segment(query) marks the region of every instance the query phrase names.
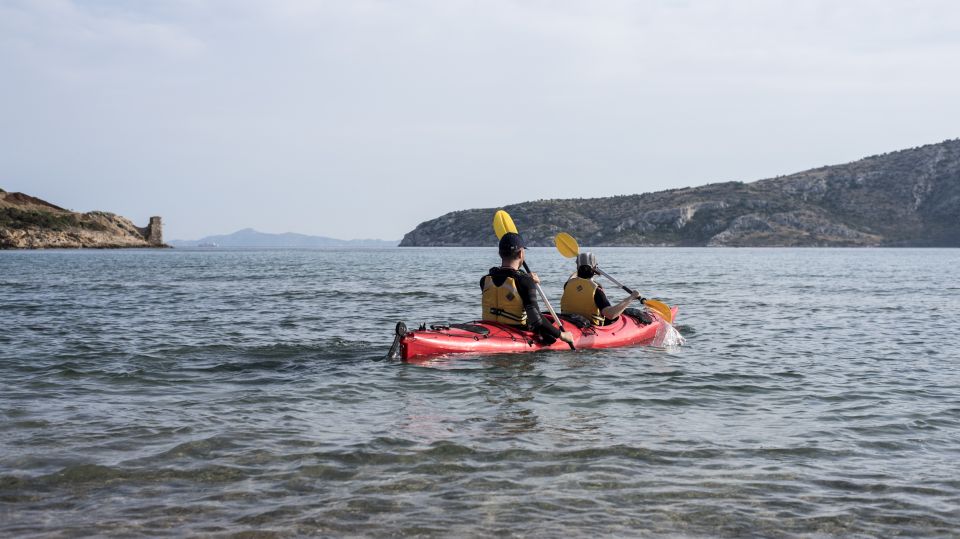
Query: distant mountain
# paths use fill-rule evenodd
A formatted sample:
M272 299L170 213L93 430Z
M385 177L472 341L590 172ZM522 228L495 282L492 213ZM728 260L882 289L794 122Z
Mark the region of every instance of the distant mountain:
M129 219L112 213L97 211L84 213L74 212L29 195L17 192L9 193L0 188L0 249L96 248L165 247L162 237L161 217L152 217L146 227L137 227Z
M808 170L788 176L748 183L730 182L644 194L587 199L543 200L505 206L530 246L551 246L556 233L566 230L586 246L941 246L960 247L960 139L870 157L851 163ZM405 235L399 246L489 246L495 244L491 223L496 207L452 212L423 223Z
M343 240L319 236L313 236L295 233L284 233L278 234L258 232L250 227L230 234L209 236L194 241L184 240L173 240L168 243L175 247L220 247L253 248L332 248L343 247L366 248L379 248L394 247L398 246L398 241L388 241L371 239L351 240Z

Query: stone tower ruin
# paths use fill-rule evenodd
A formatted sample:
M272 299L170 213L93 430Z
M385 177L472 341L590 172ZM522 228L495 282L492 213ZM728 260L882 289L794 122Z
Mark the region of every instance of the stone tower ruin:
M162 247L163 245L161 217L159 216L152 216L146 229L145 234L145 238L151 246Z

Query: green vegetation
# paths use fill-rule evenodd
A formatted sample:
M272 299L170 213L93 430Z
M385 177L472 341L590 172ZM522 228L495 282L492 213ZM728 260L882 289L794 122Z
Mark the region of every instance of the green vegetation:
M63 214L30 210L22 210L15 208L0 208L0 228L22 229L37 228L55 231L62 231L74 228L80 228L98 231L106 230L105 226L99 223L83 220L72 214Z
M582 199L540 200L506 206L530 247L552 247L556 232L568 232L586 246L706 246L854 246L858 245L923 246L960 246L960 139L881 155L845 164L819 168L751 183L727 182L634 195ZM494 246L489 224L496 207L452 212L421 224L402 239L400 246Z

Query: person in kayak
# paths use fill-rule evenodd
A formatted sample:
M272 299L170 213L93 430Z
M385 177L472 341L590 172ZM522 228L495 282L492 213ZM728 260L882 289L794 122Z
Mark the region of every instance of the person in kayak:
M480 281L482 293L483 320L496 322L533 331L547 344L559 339L569 343L574 342L571 332L562 332L542 316L536 297L536 286L540 281L536 273L527 273L520 271L525 255L525 245L520 235L508 232L501 237L499 244L499 252L501 259L501 266L492 268Z
M576 259L577 271L564 285L564 290L561 300L561 315L580 315L598 326L613 322L629 307L630 303L640 297L640 293L634 290L628 298L615 305L611 305L603 289L594 279L596 274L597 260L593 253L585 252L579 254Z

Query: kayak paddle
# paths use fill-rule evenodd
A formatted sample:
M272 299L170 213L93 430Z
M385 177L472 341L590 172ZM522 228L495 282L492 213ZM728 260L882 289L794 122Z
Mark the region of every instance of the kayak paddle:
M507 233L514 233L519 234L517 229L510 215L505 210L498 210L495 214L493 222L493 227L498 240ZM535 282L537 291L543 300L554 319L557 323L561 332L565 331L562 321L555 312L547 297L539 284ZM524 270L528 273L532 273L524 260L523 265ZM567 343L571 349L575 349L574 343Z
M566 232L561 232L555 236L555 244L560 254L566 258L575 258L579 253L579 246L575 238ZM662 302L652 299L640 298L640 302L645 305L658 312L668 323L672 323L673 314L669 306ZM597 266L596 271L627 292L632 294L633 290L627 287L605 272Z

